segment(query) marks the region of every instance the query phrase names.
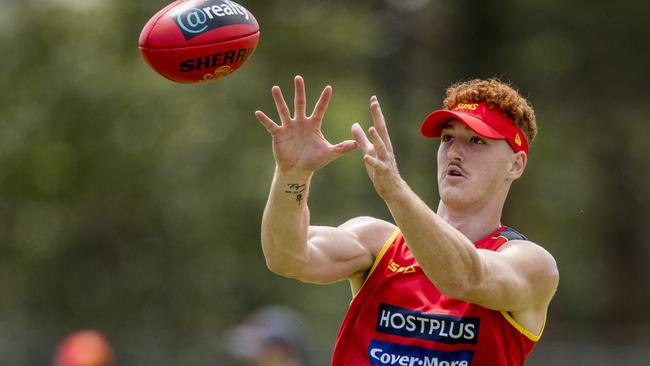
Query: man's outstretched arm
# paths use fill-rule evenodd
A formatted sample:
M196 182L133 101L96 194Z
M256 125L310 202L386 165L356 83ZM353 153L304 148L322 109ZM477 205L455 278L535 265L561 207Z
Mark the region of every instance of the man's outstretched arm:
M268 268L275 273L306 282L326 284L346 279L362 278L371 266L376 254L395 228L391 223L368 217L361 217L350 220L338 227L310 226L310 217L307 199L310 179L285 175L276 170L262 221L262 245Z
M356 148L356 142L349 140L332 146L321 133L321 125L332 91L329 86L324 89L311 116L306 116L306 94L303 80L298 75L295 79L295 113L292 117L279 88L274 86L272 92L281 123L277 124L261 111L256 112L256 117L272 136L276 168L269 196L262 220L262 247L269 269L278 274L308 282L327 283L361 276L372 264L374 256L395 226L384 221L370 218L353 219L338 227L310 226L310 218L307 200L312 174L342 155Z

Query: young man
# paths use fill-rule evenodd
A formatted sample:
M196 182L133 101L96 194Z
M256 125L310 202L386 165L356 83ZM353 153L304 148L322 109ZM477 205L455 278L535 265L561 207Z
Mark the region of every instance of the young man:
M435 213L409 187L398 172L391 142L377 97L369 99L373 124L366 135L358 124L351 126L354 139L332 145L324 138L320 127L332 93L331 86L324 89L311 115L307 117L304 80L299 75L295 79L294 113L292 117L279 88L273 87L272 94L282 123L277 124L259 110L255 116L272 136L276 169L262 222L262 246L268 266L275 273L307 282L329 283L346 279L350 281L354 297L338 334L332 365L486 366L521 365L541 335L545 322L547 309L557 287L559 275L554 259L546 250L500 222L502 211L511 183L523 174L528 156L528 145L536 135L536 123L532 108L514 89L496 80L475 80L454 85L447 90L446 109L431 113L422 124L421 133L427 137L442 137L437 156L440 202ZM359 147L362 151L365 167L376 191L390 209L396 224L369 217L354 218L337 227L310 226L307 198L313 173L338 157Z

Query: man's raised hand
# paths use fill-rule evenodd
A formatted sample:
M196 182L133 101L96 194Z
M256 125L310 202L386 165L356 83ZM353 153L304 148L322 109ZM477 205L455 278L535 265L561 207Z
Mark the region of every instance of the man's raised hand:
M304 80L301 76L296 76L294 80L295 89L294 104L294 115L292 116L279 87L275 85L272 89L272 94L280 120L279 125L261 111L256 111L255 116L271 135L273 140L273 151L277 166L280 173L297 177L308 177L315 171L323 167L337 158L357 148L357 142L353 140L348 140L332 145L326 140L321 131L322 120L327 109L332 93L332 86L326 86L317 102L311 115L306 117L306 96Z
M374 95L370 100L370 109L373 122L373 126L369 128L368 132L369 138L358 123L353 124L352 129L352 134L364 154L363 157L367 172L378 194L385 200L390 198L404 186L404 182L399 174L395 157L383 114L377 98Z

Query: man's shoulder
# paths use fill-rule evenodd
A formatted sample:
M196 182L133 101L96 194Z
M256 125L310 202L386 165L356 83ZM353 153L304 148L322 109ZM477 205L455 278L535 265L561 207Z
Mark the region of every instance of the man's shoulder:
M354 236L358 241L362 245L368 249L375 256L379 253L386 242L390 239L397 229L396 225L388 221L368 216L360 216L348 220L339 226L340 229L344 230Z
M516 240L529 241L527 237L523 234L513 228L509 227L505 227L500 233L499 231L499 236L501 236L505 237L508 241Z
M541 245L530 240L513 229L507 233L500 233L499 236L505 237L509 240L497 249L498 252L512 258L516 258L522 263L524 267L548 274L546 277L558 277L557 262L551 253Z
M499 233L498 236L506 238L508 240L496 251L504 253L510 253L516 255L523 255L534 258L534 260L541 264L546 264L546 267L557 269L557 264L553 256L548 250L538 243L533 242L520 232L510 227L507 227Z

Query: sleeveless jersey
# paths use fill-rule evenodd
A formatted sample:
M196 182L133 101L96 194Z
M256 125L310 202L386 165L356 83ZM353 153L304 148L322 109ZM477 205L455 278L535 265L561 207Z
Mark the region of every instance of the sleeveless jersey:
M386 243L377 257L363 285L352 301L338 333L332 360L332 366L365 366L370 365L395 366L522 366L526 357L541 335L534 335L522 327L506 312L495 311L471 303L450 298L441 293L424 273L412 254L398 228ZM495 251L508 240L527 238L510 228L503 226L488 236L474 243L477 248Z

